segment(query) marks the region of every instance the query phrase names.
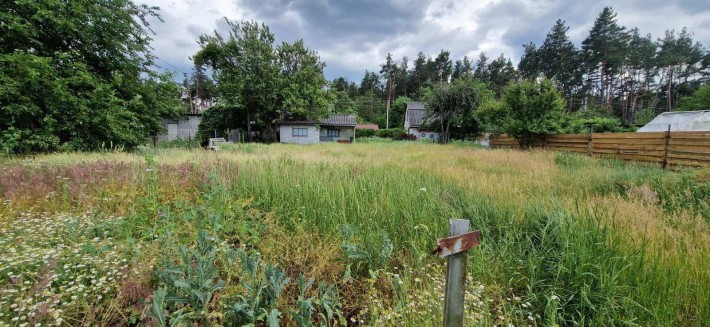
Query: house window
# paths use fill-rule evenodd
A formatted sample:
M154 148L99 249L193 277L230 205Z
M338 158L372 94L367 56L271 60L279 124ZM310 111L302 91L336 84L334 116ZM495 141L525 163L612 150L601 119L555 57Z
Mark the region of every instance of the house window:
M327 136L330 137L340 137L340 130L336 129L328 129L327 132Z
M295 137L304 137L308 136L308 129L306 128L293 128L292 131L292 135Z

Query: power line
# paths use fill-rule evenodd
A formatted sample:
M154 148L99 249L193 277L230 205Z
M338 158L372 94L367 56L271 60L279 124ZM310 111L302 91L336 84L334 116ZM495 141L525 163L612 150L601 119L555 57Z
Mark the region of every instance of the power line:
M176 70L186 75L188 75L189 74L185 72L173 65L165 60L161 58L156 55L152 55L156 58L162 61Z

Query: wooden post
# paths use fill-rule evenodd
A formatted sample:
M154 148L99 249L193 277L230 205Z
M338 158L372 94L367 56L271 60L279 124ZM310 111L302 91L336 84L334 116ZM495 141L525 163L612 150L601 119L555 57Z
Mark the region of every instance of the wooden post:
M590 130L588 140L588 147L587 151L589 156L592 156L593 152L593 127L594 126L590 125Z
M671 126L669 123L668 128L665 137L664 154L662 166L663 169L666 169L668 164L669 146L670 141L671 137Z
M546 149L547 147L547 141L548 135L546 134L544 134L543 143L543 149Z
M448 256L447 269L447 275L445 291L444 316L444 327L454 326L458 327L463 326L465 285L466 277L466 269L467 253L465 251ZM456 236L467 233L469 230L470 221L465 219L451 219L449 236Z

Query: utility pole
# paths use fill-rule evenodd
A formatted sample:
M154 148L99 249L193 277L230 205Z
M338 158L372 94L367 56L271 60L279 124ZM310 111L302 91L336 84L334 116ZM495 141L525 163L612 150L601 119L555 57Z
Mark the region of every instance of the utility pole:
M389 129L389 114L391 102L394 80L393 82L394 69L391 69L389 73L388 83L389 85L387 101L386 118L386 129Z

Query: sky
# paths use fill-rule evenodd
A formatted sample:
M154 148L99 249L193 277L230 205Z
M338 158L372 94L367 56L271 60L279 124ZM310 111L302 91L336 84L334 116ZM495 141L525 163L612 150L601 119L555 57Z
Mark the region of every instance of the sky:
M568 36L578 46L587 35L596 17L605 6L611 6L617 14L619 24L629 28L638 27L642 35L650 33L656 39L663 36L666 30L687 28L694 33L694 39L703 44L706 50L710 45L710 0L645 0L609 1L587 0L482 0L470 1L380 0L333 0L145 0L141 3L160 7L160 14L164 22L152 21L154 54L161 58L156 62L162 69L176 72L180 76L191 71L191 58L199 49L197 39L201 34L226 33L225 18L234 21L253 20L267 24L276 37L277 43L295 41L302 38L307 47L317 52L326 65L325 76L330 80L341 76L358 83L366 70L379 72L379 67L389 52L397 59L407 56L412 61L420 51L434 58L442 49L450 51L452 60L459 59L466 55L474 59L483 51L490 59L503 54L517 64L522 53L522 45L533 42L539 46L557 19L563 19L569 27Z

